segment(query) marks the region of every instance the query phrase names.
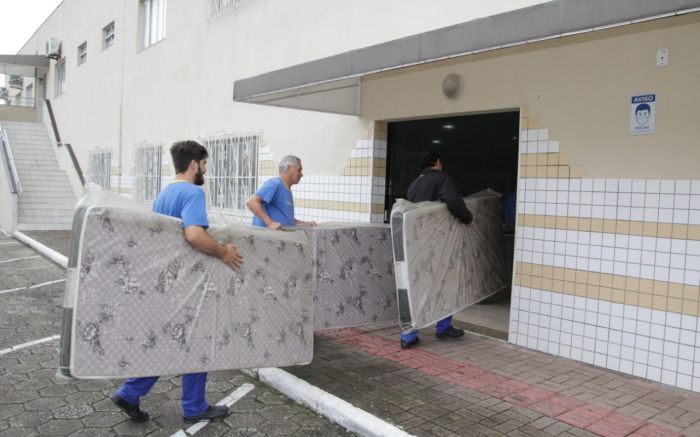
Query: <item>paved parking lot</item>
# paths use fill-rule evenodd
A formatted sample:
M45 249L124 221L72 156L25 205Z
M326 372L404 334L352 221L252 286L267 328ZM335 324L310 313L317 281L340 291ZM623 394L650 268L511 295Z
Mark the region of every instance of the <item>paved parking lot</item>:
M179 377L162 377L142 403L142 408L150 413L152 420L142 424L135 424L128 420L109 399L120 382L111 380L67 380L55 377L58 358L58 340L54 337L60 333L64 270L25 245L3 235L0 239L0 437L42 435L87 436L141 435L168 436L186 429L182 421L180 405L181 388ZM194 435L201 436L337 436L350 435L342 428L239 371L211 372L207 387L207 397L211 403L217 402L241 387L255 386L231 407L232 413L225 421L210 423ZM31 233L43 243L67 255L69 237L67 233ZM7 349L36 340L43 342L16 350Z

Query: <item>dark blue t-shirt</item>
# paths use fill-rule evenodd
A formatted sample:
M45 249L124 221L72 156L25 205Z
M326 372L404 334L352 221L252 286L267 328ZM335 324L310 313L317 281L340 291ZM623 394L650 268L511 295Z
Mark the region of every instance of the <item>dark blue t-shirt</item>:
M284 226L294 226L295 222L294 215L294 206L292 193L285 185L280 177L275 177L266 181L260 189L256 193L262 200L264 210L272 220L277 222ZM265 227L264 221L256 216L253 219L253 226Z
M158 195L153 204L153 211L162 214L182 219L182 229L194 225L202 226L204 228L208 228L208 221L206 211L205 193L201 187L186 181L182 181L176 180L167 185Z

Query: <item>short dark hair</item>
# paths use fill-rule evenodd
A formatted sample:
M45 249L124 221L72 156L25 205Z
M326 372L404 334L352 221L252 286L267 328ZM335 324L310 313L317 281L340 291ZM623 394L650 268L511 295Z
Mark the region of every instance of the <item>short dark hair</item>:
M435 150L427 150L422 153L421 158L421 168L423 169L428 168L434 166L437 161L441 159L439 153Z
M189 140L181 141L176 142L171 146L170 151L173 163L176 173L182 173L187 170L191 161L193 160L198 162L208 157L208 153L205 147L195 141Z

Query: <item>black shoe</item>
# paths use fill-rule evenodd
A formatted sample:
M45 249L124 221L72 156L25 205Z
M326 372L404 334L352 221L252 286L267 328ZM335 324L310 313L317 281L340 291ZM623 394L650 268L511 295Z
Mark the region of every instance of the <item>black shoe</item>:
M451 338L455 338L462 337L464 334L464 330L455 328L451 326L448 329L440 333L436 333L436 338L440 339Z
M139 405L131 405L126 401L116 394L111 397L112 402L117 406L125 413L129 416L132 421L136 423L141 423L147 421L149 418L149 414L139 409Z
M401 340L401 348L403 349L407 349L419 344L420 342L420 340L417 336L414 340L408 341Z
M228 407L215 405L210 405L204 413L200 415L196 416L183 416L184 422L189 423L193 423L205 420L211 421L220 420L230 415L230 411Z

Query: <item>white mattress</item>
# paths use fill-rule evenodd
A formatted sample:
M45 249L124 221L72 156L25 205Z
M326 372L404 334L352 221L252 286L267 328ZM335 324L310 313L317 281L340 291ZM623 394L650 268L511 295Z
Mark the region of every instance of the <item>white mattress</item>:
M407 331L428 326L490 296L505 287L505 266L500 209L500 194L490 191L484 191L465 198L465 203L475 218L472 225L466 226L453 216L443 202L428 202L412 203L402 199L398 200L392 209L391 222L400 323L402 330Z
M93 193L82 200L75 214L73 241L67 277L61 364L63 371L80 378L108 378L190 373L226 369L284 366L310 363L313 352L313 297L312 252L303 232L279 232L236 225L209 229L210 235L222 242L234 242L245 260L240 271L234 271L219 260L194 249L184 240L178 219L153 213L119 196L109 193Z
M317 226L304 228L308 236L314 255L314 270L316 294L314 300L314 326L315 330L334 328L358 326L397 320L398 314L392 256L391 233L389 225L379 224L324 223Z

